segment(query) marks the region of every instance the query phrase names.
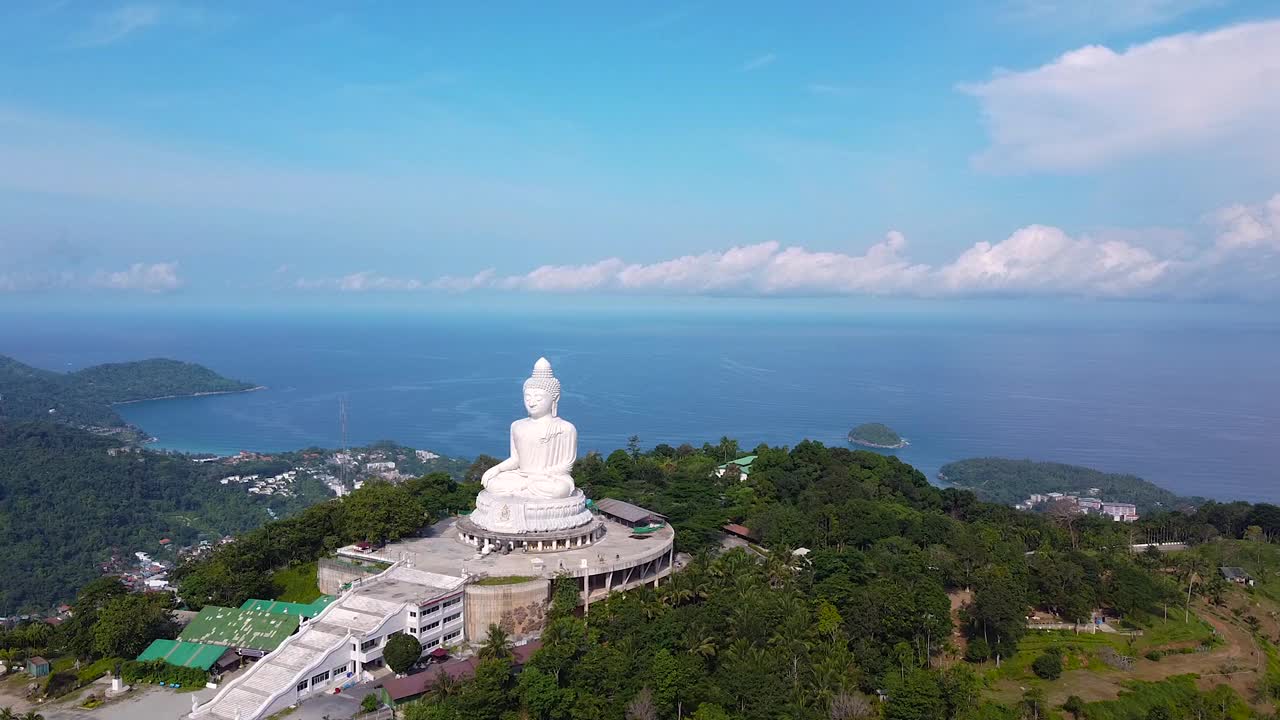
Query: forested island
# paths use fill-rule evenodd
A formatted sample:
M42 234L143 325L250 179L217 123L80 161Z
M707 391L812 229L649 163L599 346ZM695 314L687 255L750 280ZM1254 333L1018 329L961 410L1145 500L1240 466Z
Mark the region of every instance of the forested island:
M1103 472L1085 467L1059 463L987 457L967 459L946 464L940 470L940 479L955 487L973 491L983 501L1011 505L1025 501L1030 494L1054 492L1086 494L1094 488L1109 501L1133 503L1144 514L1203 504L1206 499L1199 497L1183 497L1136 476Z
M849 442L867 447L883 449L900 449L908 446L909 442L903 438L895 431L882 423L865 423L853 428L848 434Z
M123 428L127 425L111 405L159 398L248 391L258 388L253 384L224 377L201 365L166 359L152 359L133 362L103 364L68 373L59 373L32 367L6 356L0 356L0 420L17 421L50 420L81 427L106 428Z

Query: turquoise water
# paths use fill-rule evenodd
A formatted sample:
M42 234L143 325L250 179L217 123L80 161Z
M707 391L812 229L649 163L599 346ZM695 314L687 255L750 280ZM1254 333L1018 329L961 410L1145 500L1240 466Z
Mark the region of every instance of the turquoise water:
M879 308L838 312L703 313L568 312L516 317L477 312L449 316L375 311L329 316L301 312L270 315L181 311L135 315L1 315L0 352L48 369L71 369L105 361L165 356L201 362L224 374L268 386L256 393L145 402L119 407L120 413L158 438L160 447L201 453L339 445L338 399L347 398L351 444L389 439L451 455L504 454L507 424L521 415L520 386L539 354L550 358L566 389L560 413L579 427L581 450L611 451L638 434L644 444L715 441L727 434L747 448L759 442L792 444L805 438L841 445L849 428L867 420L888 423L912 442L896 454L933 476L944 462L969 456L996 455L1079 463L1110 471L1135 473L1183 494L1280 501L1280 376L1280 328L1267 309L1203 306L1178 309L1118 304L1024 306L1008 303Z

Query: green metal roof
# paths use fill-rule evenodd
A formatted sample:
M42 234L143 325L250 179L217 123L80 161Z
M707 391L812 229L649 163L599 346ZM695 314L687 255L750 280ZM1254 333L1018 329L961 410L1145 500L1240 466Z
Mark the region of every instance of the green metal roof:
M227 650L226 646L162 639L156 639L138 656L137 661L162 660L172 665L196 668L208 671Z
M307 604L283 601L254 599L246 600L239 609L298 616L304 618L311 618L315 617L337 598L331 596L323 595L316 600Z
M299 627L300 618L296 615L212 606L206 606L187 626L179 636L179 640L269 651L273 650Z
M725 468L730 464L745 468L749 467L757 457L756 455L747 455L749 456L744 456L719 466L719 468Z

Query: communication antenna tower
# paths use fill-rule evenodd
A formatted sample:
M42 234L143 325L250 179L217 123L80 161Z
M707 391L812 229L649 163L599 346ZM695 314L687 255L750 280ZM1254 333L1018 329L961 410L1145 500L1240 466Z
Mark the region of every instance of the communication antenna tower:
M339 414L342 450L342 462L339 463L339 481L344 490L350 490L350 484L348 474L348 465L351 461L350 453L348 443L348 411L346 395L339 397Z

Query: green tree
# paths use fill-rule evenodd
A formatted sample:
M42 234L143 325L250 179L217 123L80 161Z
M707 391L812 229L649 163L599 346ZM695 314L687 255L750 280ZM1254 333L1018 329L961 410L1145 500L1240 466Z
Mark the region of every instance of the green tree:
M486 638L477 655L483 660L490 659L513 659L513 645L507 632L499 624L490 624Z
M422 650L420 643L414 636L402 634L393 637L387 641L383 651L383 656L388 666L397 674L404 674L420 659Z
M691 720L730 720L730 716L720 705L709 702L705 702L700 704L694 712L690 716Z
M976 663L984 662L990 659L991 655L991 649L987 641L980 637L970 639L965 650L964 659L969 662Z
M1063 705L1063 710L1069 713L1077 720L1082 716L1085 710L1085 703L1081 697L1077 695L1069 695Z
M418 530L425 522L425 515L421 506L407 488L382 481L371 481L345 498L342 504L346 534L350 537L381 544L404 537Z
M156 638L172 638L177 633L170 609L171 597L165 594L149 595L130 593L110 599L101 609L92 630L94 655L98 657L136 657Z
M945 716L945 708L940 687L934 674L921 669L914 669L900 681L890 684L889 699L884 708L884 720L934 720Z
M362 711L367 713L375 711L379 708L380 704L376 693L369 693L362 698L360 706Z

